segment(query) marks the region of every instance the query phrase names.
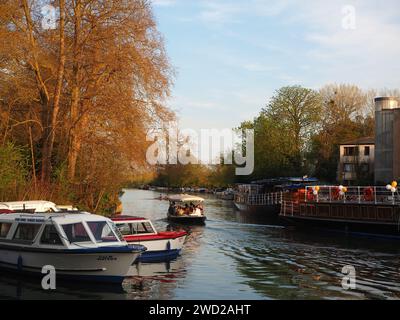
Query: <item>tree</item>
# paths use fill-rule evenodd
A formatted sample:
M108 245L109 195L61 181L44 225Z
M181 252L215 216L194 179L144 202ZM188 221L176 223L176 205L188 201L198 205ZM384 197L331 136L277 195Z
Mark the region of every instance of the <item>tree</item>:
M312 139L312 145L309 157L314 159L316 168L315 171L316 175L330 182L336 181L336 175L339 158L339 145L345 141L367 136L374 136L374 121L371 103L373 100L374 91L369 91L365 92L361 89L354 85L342 84L331 84L321 88L320 93L324 100L321 124L321 129Z
M321 97L316 91L298 86L282 87L277 91L266 108L262 110L262 113L273 122L275 127L281 132L284 137L286 134L289 139L284 142L289 144L290 155L288 155L292 160L294 168L297 172L301 172L303 168L303 158L307 146L307 142L311 135L317 131L320 119L321 119L322 103Z
M61 190L70 199L83 204L88 208L102 210L104 199L113 199L120 186L134 175L137 168L145 166L145 152L149 144L146 140L148 130L164 126L175 114L164 105L172 84L174 73L166 54L162 37L157 28L150 2L146 0L110 1L75 0L50 0L46 2L39 0L5 0L0 2L0 144L6 145L10 140L18 146L30 146L30 177L42 176L36 196L51 198L53 193L45 193L50 190ZM41 23L41 7L50 3L60 14L54 29L43 29Z

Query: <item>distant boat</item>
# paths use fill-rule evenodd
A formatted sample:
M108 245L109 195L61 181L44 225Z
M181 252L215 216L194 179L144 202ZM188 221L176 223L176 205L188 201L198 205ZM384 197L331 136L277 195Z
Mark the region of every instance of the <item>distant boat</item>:
M83 281L121 283L128 273L131 265L146 247L135 245L128 245L115 231L115 226L111 220L101 216L84 213L69 214L65 213L30 214L18 213L0 214L0 268L18 272L24 274L41 275L42 267L49 265L55 268L57 278L62 278Z
M220 192L217 194L219 198L221 198L223 200L234 200L234 190L230 188L229 188L225 190L221 192Z
M144 218L129 216L117 216L112 218L113 222L114 222L126 241L131 244L143 245L148 249L142 253L138 259L138 261L145 262L160 262L174 259L179 256L187 235L187 232L157 232L157 231L150 220Z
M173 195L169 197L170 204L167 216L170 221L178 223L191 224L205 224L206 217L204 214L204 206L203 208L204 199L200 197L184 194L179 195Z

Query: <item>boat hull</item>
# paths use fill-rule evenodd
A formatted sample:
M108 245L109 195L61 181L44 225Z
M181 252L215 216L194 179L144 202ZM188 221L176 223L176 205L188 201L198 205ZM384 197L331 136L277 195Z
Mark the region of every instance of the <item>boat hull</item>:
M168 215L168 220L174 223L183 224L203 225L205 224L206 218L205 216L180 216Z
M141 254L135 262L159 262L168 261L174 259L178 257L184 244L186 237L186 232L184 235L174 238L158 239L140 240L140 241L132 239L127 241L131 244L140 245L146 246L147 250Z
M54 266L56 273L56 278L82 281L116 283L122 283L129 270L131 264L138 258L140 251L126 250L121 250L121 248L102 248L102 250L83 249L75 250L33 250L0 246L0 268L9 270L28 275L38 275L45 276L41 273L43 266Z
M290 224L302 230L325 230L344 234L364 236L369 237L390 238L400 240L400 230L399 225L379 223L369 223L357 221L335 220L318 219L303 217L291 217L287 216L283 218Z

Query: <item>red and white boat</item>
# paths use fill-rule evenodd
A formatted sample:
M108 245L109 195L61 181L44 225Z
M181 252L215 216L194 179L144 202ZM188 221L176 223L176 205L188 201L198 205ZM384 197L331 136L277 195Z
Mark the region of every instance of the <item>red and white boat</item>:
M129 244L139 244L144 246L148 249L139 256L138 261L145 262L158 262L172 260L179 256L187 235L187 232L183 231L157 232L151 221L145 218L129 216L118 216L111 219Z

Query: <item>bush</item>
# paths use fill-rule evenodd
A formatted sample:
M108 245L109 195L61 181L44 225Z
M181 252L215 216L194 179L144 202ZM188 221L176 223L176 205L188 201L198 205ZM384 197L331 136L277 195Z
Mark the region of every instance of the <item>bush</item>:
M17 147L10 143L9 143L4 146L0 146L0 199L4 201L15 200L19 198L21 189L24 187L28 172L26 168L27 164L24 154L24 149Z

